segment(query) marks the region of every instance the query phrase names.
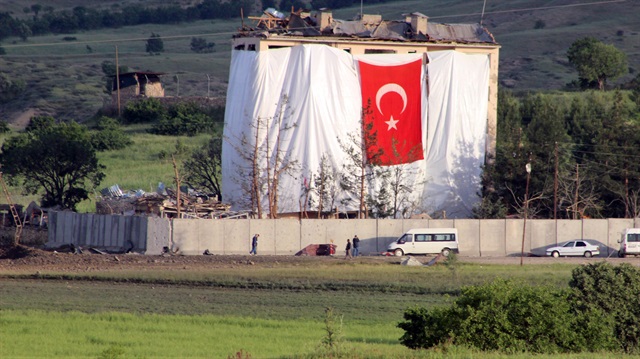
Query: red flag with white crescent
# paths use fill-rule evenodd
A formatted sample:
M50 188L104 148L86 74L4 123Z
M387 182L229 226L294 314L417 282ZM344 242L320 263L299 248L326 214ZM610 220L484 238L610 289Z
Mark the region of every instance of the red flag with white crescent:
M394 165L413 162L424 158L422 149L421 102L421 73L422 59L401 65L374 65L359 60L363 113L363 134L368 161L373 164L380 165Z

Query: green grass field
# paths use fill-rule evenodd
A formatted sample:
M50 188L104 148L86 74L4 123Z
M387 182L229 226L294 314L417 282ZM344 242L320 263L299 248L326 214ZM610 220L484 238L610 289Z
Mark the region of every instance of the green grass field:
M91 194L89 199L80 203L77 208L78 212L95 212L97 199L100 195L99 190L117 184L124 191L136 191L140 189L146 192L152 192L156 190L160 181L168 187L175 188L175 174L171 157L171 153L176 153L176 144L180 143L181 152L175 155L179 170L182 171L182 162L190 156L190 151L200 147L209 141L212 135L202 134L194 137L180 136L164 136L154 135L144 132L149 126L136 125L124 128L131 137L133 144L124 149L102 152L98 153L99 163L106 167L104 171L106 175L100 186ZM18 184L10 187L11 196L14 203L26 206L32 201L39 202L39 196L23 194L23 187ZM0 135L0 145L5 138L12 134ZM3 195L0 199L0 203L6 203L6 199Z
M530 356L508 356L498 353L480 353L464 348L450 347L445 350L413 351L402 346L398 340L402 333L396 326L406 308L417 306L432 307L450 304L462 286L487 282L497 278L511 278L535 285L543 284L566 287L573 266L564 264L526 266L486 265L459 263L452 269L445 266L427 267L407 267L386 261L378 263L333 261L316 263L311 259L303 264L279 264L275 266L240 266L226 269L165 271L155 270L133 272L105 271L98 273L58 273L18 274L7 270L0 276L0 358L235 358L240 351L252 358L513 358ZM331 352L320 344L326 336L325 310L328 306L334 308L338 320L342 319L342 334L338 351ZM593 352L580 355L540 356L535 358L592 358ZM598 353L598 357L622 357Z

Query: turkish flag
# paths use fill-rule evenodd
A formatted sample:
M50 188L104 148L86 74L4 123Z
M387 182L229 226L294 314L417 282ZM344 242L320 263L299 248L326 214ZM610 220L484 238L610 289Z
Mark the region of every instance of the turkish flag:
M363 114L363 138L369 163L386 166L408 163L423 159L421 123L421 73L422 59L400 65L383 66L370 64L359 59Z

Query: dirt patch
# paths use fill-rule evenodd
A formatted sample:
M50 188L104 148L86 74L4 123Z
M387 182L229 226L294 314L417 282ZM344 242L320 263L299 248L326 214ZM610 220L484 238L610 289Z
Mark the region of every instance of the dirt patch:
M64 247L57 250L46 250L29 246L20 245L16 246L0 246L0 272L36 272L41 271L66 273L81 272L96 272L106 270L120 270L124 271L139 270L191 270L196 271L220 268L233 268L254 266L266 268L299 266L359 264L390 264L399 265L407 257L365 256L346 260L343 255L327 256L262 255L255 256L243 255L146 255L131 253L99 253L86 249L78 250L72 247ZM526 257L523 260L524 265L547 265L561 263L576 264L576 265L606 261L614 264L625 263L640 265L640 258L588 258L580 257L572 258ZM459 256L458 261L465 263L473 263L481 265L520 265L520 257L469 257ZM421 264L427 264L435 257L429 256L414 256Z
M31 118L37 114L36 109L30 108L20 113L16 113L11 116L9 121L13 127L17 130L24 130L30 122Z
M108 270L151 270L155 269L198 270L209 270L215 268L233 268L243 266L260 266L264 267L317 265L319 263L332 263L341 264L351 261L355 263L400 263L400 258L377 256L364 256L345 261L344 256L326 256L260 255L256 256L242 255L146 255L131 253L97 253L88 249L78 250L72 247L65 247L54 251L20 245L18 246L0 246L0 271L6 270L23 272L34 271L73 272L82 272Z

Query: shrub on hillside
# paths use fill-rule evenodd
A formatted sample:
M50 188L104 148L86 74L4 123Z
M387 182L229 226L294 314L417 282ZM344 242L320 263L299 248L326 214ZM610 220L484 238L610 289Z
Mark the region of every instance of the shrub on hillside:
M26 86L25 82L19 79L16 79L4 74L0 74L0 103L6 103L16 98L22 94L25 90Z
M162 135L183 135L192 136L213 130L214 124L213 118L205 113L201 108L194 103L179 103L169 108L167 116L155 123L150 131L152 133Z
M6 133L10 131L10 129L7 121L5 120L0 120L0 133Z
M192 37L190 45L191 51L198 53L207 53L214 52L215 50L215 43L213 42L207 42L206 39L202 38Z
M154 123L164 119L167 115L167 111L160 101L155 98L148 98L128 103L123 112L124 123L128 124L139 123Z
M52 116L48 116L35 116L31 117L29 122L25 129L25 132L34 132L53 127L56 123L56 120Z
M92 134L92 142L95 149L99 151L115 150L124 148L132 144L132 140L125 134L117 120L109 117L104 116L98 119L97 127L97 131Z

